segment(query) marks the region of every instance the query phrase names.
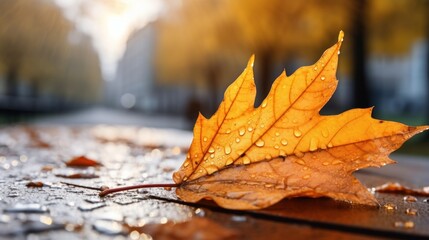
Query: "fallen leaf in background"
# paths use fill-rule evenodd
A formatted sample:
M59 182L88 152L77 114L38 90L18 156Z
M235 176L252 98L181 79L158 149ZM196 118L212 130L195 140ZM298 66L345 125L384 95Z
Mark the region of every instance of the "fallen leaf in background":
M51 145L45 141L41 139L40 135L39 134L33 127L26 126L24 127L23 128L26 133L27 133L30 140L30 145L31 147L40 148L51 148Z
M34 188L39 187L43 187L44 185L43 183L39 181L38 182L34 182L32 181L26 184L27 187L32 187Z
M175 183L179 185L176 190L178 197L185 201L196 202L202 199L212 199L223 208L240 209L256 209L268 207L284 198L293 197L320 197L324 196L339 200L368 205L377 205L377 199L351 174L358 169L369 167L378 167L393 163L388 157L390 153L400 147L402 143L414 135L428 129L428 126L410 127L399 123L373 119L371 115L372 109L353 109L338 115L322 116L318 113L331 97L337 87L336 73L339 52L343 39L342 31L337 43L323 53L322 57L313 65L299 68L295 73L287 77L284 71L275 81L268 95L258 108L254 108L256 89L253 76L253 57L237 80L227 88L217 112L208 120L200 114L195 124L193 140L186 159L181 167L173 176Z
M373 188L374 191L384 193L399 193L412 195L425 196L429 196L429 186L421 188L416 189L401 185L400 183L394 182L389 182L382 185Z
M66 165L69 167L91 167L100 166L103 164L101 164L95 160L88 158L85 156L78 156L66 162Z

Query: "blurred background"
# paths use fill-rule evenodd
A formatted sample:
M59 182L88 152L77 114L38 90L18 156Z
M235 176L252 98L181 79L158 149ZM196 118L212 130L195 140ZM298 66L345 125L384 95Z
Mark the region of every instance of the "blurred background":
M208 118L216 109L227 86L234 81L244 68L251 54L256 54L255 77L258 90L256 106L268 92L273 81L284 68L289 76L300 66L313 64L327 48L335 43L340 29L345 31L345 41L341 51L338 74L339 86L333 98L325 108L323 113L338 113L352 107L374 107L374 117L401 121L410 125L429 123L429 0L324 0L287 1L283 0L93 0L0 0L0 123L27 121L47 115L80 111L104 114L113 111L126 115L130 113L156 117L167 116L172 122L178 119L189 122L184 128L190 128L199 110Z

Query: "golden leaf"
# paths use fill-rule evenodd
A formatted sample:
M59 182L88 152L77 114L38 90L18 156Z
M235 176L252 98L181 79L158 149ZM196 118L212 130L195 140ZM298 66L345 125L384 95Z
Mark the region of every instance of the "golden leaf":
M427 130L428 126L410 127L399 123L379 120L371 118L371 109L353 109L334 116L322 116L318 113L331 97L337 87L336 72L339 53L344 34L340 32L338 42L323 53L322 57L313 65L299 68L295 73L288 77L284 71L275 81L268 95L258 108L254 108L254 100L256 92L253 76L253 68L254 57L252 56L244 72L226 90L223 101L214 115L209 119L199 115L194 128L194 137L187 158L179 170L173 174L174 181L180 185L175 192L182 200L195 202L205 198L212 199L222 207L236 209L255 209L267 207L287 197L317 197L326 196L334 199L375 206L378 202L352 174L356 170L367 167L377 167L394 162L387 156L393 151L400 147L405 140L422 131Z

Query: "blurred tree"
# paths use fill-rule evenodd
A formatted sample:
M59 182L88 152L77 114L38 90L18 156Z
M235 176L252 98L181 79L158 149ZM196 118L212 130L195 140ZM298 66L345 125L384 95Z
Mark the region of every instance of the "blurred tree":
M82 92L75 92L73 98L75 102L81 100L80 93L87 91L99 91L101 86L101 77L98 57L89 40L73 37L80 35L75 29L73 24L64 17L62 12L52 1L46 0L31 1L23 0L0 1L0 49L0 64L4 72L6 84L6 95L17 96L18 86L19 81L27 80L32 90L31 96L37 97L43 92L50 92L61 99L65 93L64 84L67 80L66 85L80 88ZM97 92L93 96L98 96Z
M371 107L370 102L370 92L368 84L367 75L366 61L368 57L367 38L367 26L366 21L368 13L368 4L367 0L355 0L353 8L349 8L351 19L351 32L353 45L352 50L352 63L353 61L352 76L353 79L352 84L352 88L353 94L351 107L357 107L361 108L366 107Z
M267 1L251 0L244 1L208 0L200 1L180 1L168 10L160 29L158 52L158 64L162 69L158 69L160 79L194 80L191 83L203 81L213 95L211 106L216 107L218 103L217 95L219 88L225 84L220 79L238 66L242 67L244 62L252 53L256 54L256 69L260 71L258 92L259 100L267 94L275 77L272 74L275 66L282 65L290 59L299 56L300 58L311 57L313 61L327 43L331 43L340 30L347 28L347 11L342 11L348 7L347 1L339 1L330 0L321 2L316 0L296 1L271 0Z
M395 56L408 55L414 43L425 40L427 44L427 58L426 63L429 70L429 1L425 0L403 1L405 0L379 0L375 1L368 1L368 13L365 22L367 33L368 47L373 54L389 56ZM428 88L429 86L429 71L425 80ZM429 97L429 87L426 95Z

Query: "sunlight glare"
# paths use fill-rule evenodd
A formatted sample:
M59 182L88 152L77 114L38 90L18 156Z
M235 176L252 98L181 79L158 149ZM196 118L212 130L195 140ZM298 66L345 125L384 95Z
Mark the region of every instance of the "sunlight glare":
M162 6L161 0L113 0L109 1L61 0L55 0L65 11L67 17L76 23L77 27L84 32L90 35L93 39L94 45L100 55L104 77L107 80L111 80L115 73L117 61L121 56L126 46L126 42L128 37L134 30L142 27L151 21L155 20ZM79 9L83 6L85 10L84 16Z

